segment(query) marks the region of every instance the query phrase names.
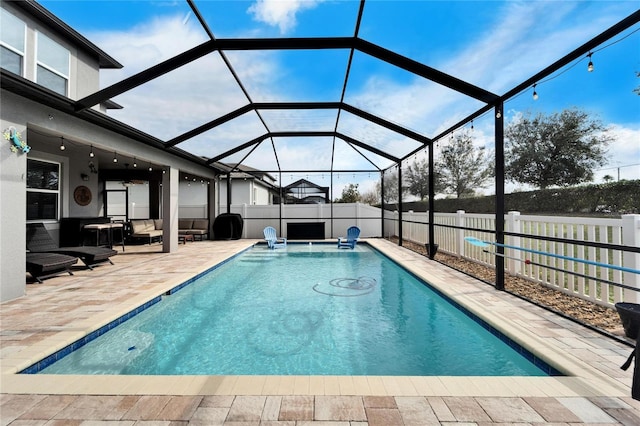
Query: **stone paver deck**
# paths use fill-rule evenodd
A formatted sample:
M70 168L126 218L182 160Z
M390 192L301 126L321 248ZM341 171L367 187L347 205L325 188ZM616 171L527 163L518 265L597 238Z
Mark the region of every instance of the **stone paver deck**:
M94 376L18 375L17 372L238 252L254 244L256 240L206 241L180 246L176 254L161 253L161 245L130 246L113 258L115 265L103 265L92 271L78 270L74 276L62 276L27 286L27 296L0 305L0 425L100 425L105 424L176 425L180 424L231 425L332 426L462 424L611 424L640 425L640 403L631 398L632 371L622 371L619 367L631 352L630 347L530 304L384 240L373 239L370 243L544 360L568 375L561 377L412 377L352 376Z

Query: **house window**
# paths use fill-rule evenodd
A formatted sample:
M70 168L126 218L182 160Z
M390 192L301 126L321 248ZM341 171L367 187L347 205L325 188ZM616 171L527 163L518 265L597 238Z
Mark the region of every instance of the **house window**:
M23 76L23 69L25 46L25 37L26 27L25 23L4 9L0 9L0 18L2 25L0 28L0 63L3 68L18 75Z
M67 97L68 87L70 63L70 54L68 50L43 34L38 32L37 43L37 61L36 82L39 84Z
M58 163L31 159L27 159L27 220L58 220L60 192L60 164Z

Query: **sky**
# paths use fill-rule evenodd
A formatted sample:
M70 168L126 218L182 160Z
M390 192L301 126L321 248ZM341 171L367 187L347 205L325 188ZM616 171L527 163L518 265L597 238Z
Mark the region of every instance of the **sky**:
M366 1L358 37L499 95L503 94L638 9L638 1L413 1ZM632 91L640 85L640 23L593 50L594 72L588 72L586 55L537 84L538 101L532 98L532 88L505 102L505 125L527 112L549 114L573 107L582 108L609 128L614 140L608 148L608 163L596 172L596 183L606 175L622 179L640 179L640 97ZM41 0L41 4L125 66L120 70L101 70L101 87L106 87L208 40L208 36L185 1ZM219 54L213 53L113 99L125 108L108 114L165 141L249 103ZM480 108L484 103L355 51L343 100L351 105L431 138ZM216 38L353 36L359 1L287 0L228 1L193 0ZM340 101L349 55L349 50L318 50L314 51L231 51L224 53L253 102L306 101ZM372 189L379 177L375 170L391 166L389 159L356 151L339 139L327 138L278 138L264 141L245 159L248 149L221 161L240 162L262 170L287 170L281 175L283 185L304 177L320 185L329 185L328 169L344 170L335 174L333 198L339 197L342 188L349 183L359 183L360 193ZM337 114L334 110L311 111L266 111L248 114L179 145L184 150L211 158L266 132L261 117L272 131L301 130L335 130ZM337 130L401 158L420 146L416 142L343 111ZM493 149L494 122L492 113L473 120L474 144ZM403 166L425 157L422 151L404 161ZM506 190L521 190L529 188L510 183ZM449 137L437 143L437 151L447 145ZM492 193L492 182L483 192Z

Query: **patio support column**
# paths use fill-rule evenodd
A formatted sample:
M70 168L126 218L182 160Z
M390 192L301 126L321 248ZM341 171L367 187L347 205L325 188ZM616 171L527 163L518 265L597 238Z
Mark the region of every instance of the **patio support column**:
M435 246L434 248L435 240L434 215L435 193L434 195L435 185L434 156L433 142L430 142L428 149L428 171L429 175L428 188L429 193L428 198L428 230L429 258L433 260L435 256Z
M505 275L504 262L504 247L501 245L505 243L504 235L505 217L504 192L504 181L505 177L504 162L504 128L503 101L499 101L495 106L495 191L496 195L495 202L495 221L496 241L498 244L496 247L495 271L496 275L495 288L498 290L504 290Z
M179 170L175 168L171 167L162 176L162 195L163 202L162 206L163 212L163 252L167 253L176 252L178 249L178 227L179 193Z
M403 215L402 208L403 210L402 199L402 167L400 161L397 166L398 170L398 205L399 219L398 224L399 236L398 245L401 246L403 245L403 226L402 228Z

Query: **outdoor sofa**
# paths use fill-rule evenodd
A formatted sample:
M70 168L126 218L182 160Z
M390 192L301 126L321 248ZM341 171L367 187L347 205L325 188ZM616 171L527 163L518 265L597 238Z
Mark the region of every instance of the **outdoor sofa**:
M194 240L202 240L206 237L208 237L209 231L209 219L198 219L196 218L192 219L186 218L184 219L179 219L178 224L178 233L180 234L193 235Z
M130 237L134 239L143 239L150 244L155 240L162 241L163 233L163 219L137 219L130 221L130 225L131 233Z

